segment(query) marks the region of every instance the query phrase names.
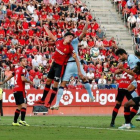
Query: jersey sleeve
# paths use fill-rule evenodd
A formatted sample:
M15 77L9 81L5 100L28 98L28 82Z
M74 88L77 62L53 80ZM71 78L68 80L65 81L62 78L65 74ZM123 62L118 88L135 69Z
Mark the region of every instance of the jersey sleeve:
M139 63L140 60L134 55L129 55L128 62L128 66L129 64L130 69L134 69L136 66L138 61Z

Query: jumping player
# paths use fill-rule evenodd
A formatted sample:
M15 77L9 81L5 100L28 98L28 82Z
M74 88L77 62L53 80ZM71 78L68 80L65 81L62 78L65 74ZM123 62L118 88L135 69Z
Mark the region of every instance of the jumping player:
M71 79L69 78L75 74L78 74L78 72L75 60L74 61L73 57L70 57L67 64L66 69L63 76L61 84L59 88L56 101L56 104L53 106L49 108L53 110L54 109L58 110L59 109L59 105L61 98L62 97L64 88L69 80ZM81 41L85 35L88 29L89 21L88 22L88 17L86 17L86 23L82 32L80 36L72 40L71 44L75 51L78 57L79 62L80 60L78 54L78 47L79 41ZM80 63L80 68L83 75L84 75L84 79L82 79L82 83L83 83L89 95L90 99L90 101L94 101L94 96L93 96L91 88L87 78L86 79L86 74L84 70L83 69L82 65Z
M130 91L129 93L127 89L130 84L132 81L132 76L128 74L127 73L122 71L122 70L119 69L114 72L116 73L122 73L122 77L119 81L118 92L116 99L116 104L113 110L112 114L112 118L111 122L110 127L115 127L115 120L119 110L121 106L123 100L126 95L127 100L128 99L129 100L133 98L133 93L134 93L133 91L131 95ZM131 127L135 127L132 125L131 123Z
M50 99L46 107L50 108L50 106L55 97L56 94L58 89L58 85L61 77L63 73L63 70L68 60L71 55L73 56L76 62L78 69L78 73L80 77L83 77L82 73L81 75L80 65L79 61L75 52L71 44L70 44L73 39L74 36L75 35L70 32L68 32L65 34L63 39L59 40L53 35L47 27L48 26L44 26L45 29L48 35L51 39L55 41L56 47L55 52L53 56L53 62L47 77L46 83L42 98L39 100L34 102L37 104L43 104L45 103L45 99L48 94L49 93L51 84L54 79L53 88L52 86L52 91Z
M140 97L138 97L136 97L129 100L129 101L125 103L124 108L124 112L125 124L118 128L119 129L130 129L131 127L130 128L131 124L130 125L131 121L131 116L130 107L139 106L140 106ZM137 65L133 71L132 75L134 76L137 82L137 87L138 95L140 96L140 62L137 62Z
M26 114L27 102L25 88L25 83L28 83L32 84L32 82L27 80L25 77L26 75L26 68L25 68L27 65L27 59L23 57L21 58L20 59L20 66L14 70L14 72L6 79L2 82L0 82L0 86L1 85L3 84L9 80L13 77L15 77L15 86L13 90L14 92L14 96L17 107L17 108L15 112L14 118L14 122L11 124L14 126L21 126L21 125L25 126L29 126L30 125L26 123L25 118ZM19 124L17 121L20 114L21 111L21 121L20 119Z

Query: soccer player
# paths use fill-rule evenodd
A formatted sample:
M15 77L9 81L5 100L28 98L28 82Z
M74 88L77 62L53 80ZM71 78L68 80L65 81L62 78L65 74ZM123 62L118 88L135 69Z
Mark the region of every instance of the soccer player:
M125 72L124 72L120 69L119 69L114 72L116 73L122 73L122 77L119 81L118 92L116 99L116 104L113 110L112 114L112 118L111 122L110 127L115 127L115 120L119 110L121 106L123 100L126 95L127 100L128 99L129 100L133 98L133 94L130 93L130 91L129 93L127 89L130 84L132 80L132 76L128 74ZM131 123L131 127L135 127L132 125Z
M80 77L83 77L82 73L81 75L80 65L79 61L75 52L71 44L72 39L73 41L74 34L70 33L72 32L67 32L64 36L64 38L59 40L53 35L47 27L48 26L44 26L45 29L48 35L51 39L55 41L56 47L53 57L53 62L47 77L46 83L42 98L40 100L36 101L34 101L34 103L39 104L43 104L45 103L45 99L47 96L50 90L50 85L51 87L52 80L54 80L53 87L52 86L52 91L50 99L46 106L46 107L50 108L50 106L55 97L56 93L57 93L58 87L59 82L64 70L63 70L70 56L72 55L76 62L78 69L78 73Z
M53 109L57 110L59 109L59 105L61 98L62 97L64 88L69 80L71 79L69 78L75 74L78 74L76 63L74 59L72 58L74 57L70 57L67 64L66 69L62 78L62 81L58 91L56 102L57 103L53 106L49 108L52 109L53 111ZM85 35L88 29L89 21L87 16L86 19L86 23L82 32L79 37L76 38L72 40L71 44L75 51L78 57L79 61L80 61L78 54L78 47L79 41L81 41ZM92 93L92 91L89 83L87 77L86 79L86 74L84 70L83 69L82 65L80 63L80 68L82 73L84 76L84 78L82 78L82 82L88 93L90 98L90 101L94 101L95 98L94 97Z
M138 57L140 57L140 53L139 52L135 52L135 55L131 54L128 55L124 49L119 49L116 51L116 55L123 61L127 61L128 64L130 68L130 70L124 68L123 65L124 64L121 64L117 67L119 68L131 75L133 74L133 69L137 66L137 62L140 62L140 58ZM129 85L128 90L130 92L134 91L137 87L137 83L136 80L133 80L131 84ZM136 106L135 111L135 115L137 113L136 110L138 110ZM135 120L140 120L140 117L139 117ZM133 111L134 113L134 110Z
M117 128L120 129L130 129L131 127L130 128L131 124L130 125L131 121L132 118L131 117L130 107L139 106L140 106L140 97L136 97L129 100L129 101L125 103L124 108L124 112L125 124L120 127ZM132 75L134 76L137 82L137 87L138 95L140 95L140 62L137 62L137 65L133 71Z
M26 68L25 68L27 65L27 59L23 57L21 57L20 60L20 66L14 70L14 72L6 79L2 82L0 82L0 85L4 84L6 82L12 78L13 77L15 77L15 86L13 90L14 92L14 96L17 107L16 112L15 110L14 121L12 124L14 126L28 126L30 125L26 123L25 118L26 114L27 102L25 88L25 83L29 83L32 84L32 82L27 80L25 77L26 75ZM19 124L17 121L20 114L21 111L21 121L20 119Z

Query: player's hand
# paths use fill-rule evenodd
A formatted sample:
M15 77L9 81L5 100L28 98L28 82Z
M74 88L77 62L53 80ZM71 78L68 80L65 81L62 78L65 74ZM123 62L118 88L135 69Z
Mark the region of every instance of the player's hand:
M78 72L79 77L83 80L84 79L84 75L80 72Z

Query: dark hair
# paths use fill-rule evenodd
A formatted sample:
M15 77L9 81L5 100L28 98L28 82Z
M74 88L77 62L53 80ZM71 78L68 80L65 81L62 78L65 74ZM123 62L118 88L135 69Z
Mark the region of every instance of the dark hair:
M20 62L26 57L20 57L19 62Z
M121 48L119 49L117 49L115 53L118 57L118 55L127 54L127 52L123 49Z
M135 55L138 56L140 56L140 52L139 51L135 51Z
M65 33L64 37L69 36L67 35L72 35L74 38L74 34L70 32L66 32L68 33Z

